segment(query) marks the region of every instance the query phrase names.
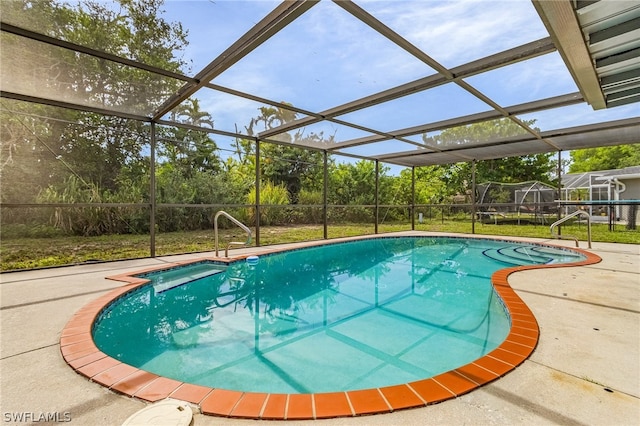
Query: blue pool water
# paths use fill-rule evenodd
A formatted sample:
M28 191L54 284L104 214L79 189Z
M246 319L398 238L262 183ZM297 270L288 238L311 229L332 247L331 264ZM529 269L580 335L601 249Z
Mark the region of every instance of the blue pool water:
M578 253L549 247L490 240L428 237L394 237L370 239L332 244L261 256L255 266L243 260L226 265L214 262L204 262L141 275L151 281L105 308L94 326L94 341L103 352L126 363L159 375L190 383L231 390L272 393L318 393L380 387L427 378L458 367L481 357L501 344L509 332L510 321L490 282L493 271L512 265L576 261L583 258Z

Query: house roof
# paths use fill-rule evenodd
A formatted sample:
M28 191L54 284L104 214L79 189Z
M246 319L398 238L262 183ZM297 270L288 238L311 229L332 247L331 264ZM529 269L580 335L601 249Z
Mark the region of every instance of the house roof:
M570 174L566 174L562 176L562 187L565 189L569 189L588 188L590 185L592 175L595 180L604 180L616 178L620 180L640 178L640 166L625 167L627 168L578 173Z

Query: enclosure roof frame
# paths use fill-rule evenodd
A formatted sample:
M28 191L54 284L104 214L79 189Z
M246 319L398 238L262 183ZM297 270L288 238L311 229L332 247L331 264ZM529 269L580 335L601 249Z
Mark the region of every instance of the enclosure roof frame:
M436 72L339 105L317 111L288 104L216 84L214 79L312 9L321 0L284 0L220 54L193 76L189 76L39 33L2 20L0 28L3 33L79 53L182 82L180 87L147 115L119 109L85 104L71 100L60 93L52 97L22 91L4 81L15 81L21 76L11 75L8 67L3 67L3 84L0 94L2 98L130 119L139 121L184 127L184 123L168 120L167 115L179 105L202 89L216 90L244 99L293 111L302 117L254 135L258 140L287 145L276 136L322 122L331 123L360 131L367 136L343 140L331 146L316 147L296 145L306 149L317 149L336 154L411 167L518 156L622 144L640 143L640 116L620 121L607 121L558 129L536 129L520 117L525 114L584 104L590 105L595 111L640 102L640 31L635 24L640 22L640 4L625 1L613 6L604 1L544 0L531 0L543 23L549 32L549 36L460 65L448 68L353 1L333 0L334 4ZM505 107L471 83L468 78L553 53L558 51L580 91ZM431 90L444 85L455 85L487 106L484 111L392 130L352 122L342 116L374 106ZM437 145L415 141L417 135L501 119L512 121L521 130L521 134L453 146ZM363 148L380 142L398 143L395 151L378 154L349 152L353 148ZM247 138L247 134L200 127L202 131L233 137ZM413 147L414 151L406 152L407 145Z

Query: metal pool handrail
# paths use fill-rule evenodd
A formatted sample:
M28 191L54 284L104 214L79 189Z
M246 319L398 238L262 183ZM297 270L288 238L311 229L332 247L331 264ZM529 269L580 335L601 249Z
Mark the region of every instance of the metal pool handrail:
M217 258L219 249L218 236L218 218L222 215L226 217L231 221L242 229L247 233L247 238L246 242L234 242L232 241L228 243L225 249L225 257L228 257L228 251L231 246L242 246L249 245L251 242L252 233L250 229L232 216L228 213L224 211L220 211L215 214L214 220L214 227L215 249L215 253Z
M563 223L573 217L579 215L584 215L587 219L587 228L588 248L592 248L591 239L591 229L590 214L583 210L576 210L576 211L566 216L550 225L550 231L553 237L559 239L574 239L577 248L579 245L577 237L571 236L563 236L554 233L554 228L559 225Z

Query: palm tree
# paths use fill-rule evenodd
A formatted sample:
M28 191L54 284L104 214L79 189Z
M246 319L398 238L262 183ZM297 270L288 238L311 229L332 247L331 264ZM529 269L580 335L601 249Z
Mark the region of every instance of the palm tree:
M217 171L220 167L220 159L216 153L217 145L206 132L182 128L175 128L171 130L172 136L166 146L166 153L171 163L175 164L181 169L184 176L192 176L195 171ZM210 113L201 110L199 100L190 98L171 112L171 120L199 127L214 127L214 121Z
M210 113L200 110L199 99L193 99L189 98L186 105L181 105L176 112L177 117L185 117L182 122L201 127L207 126L213 129L214 127L214 121Z

